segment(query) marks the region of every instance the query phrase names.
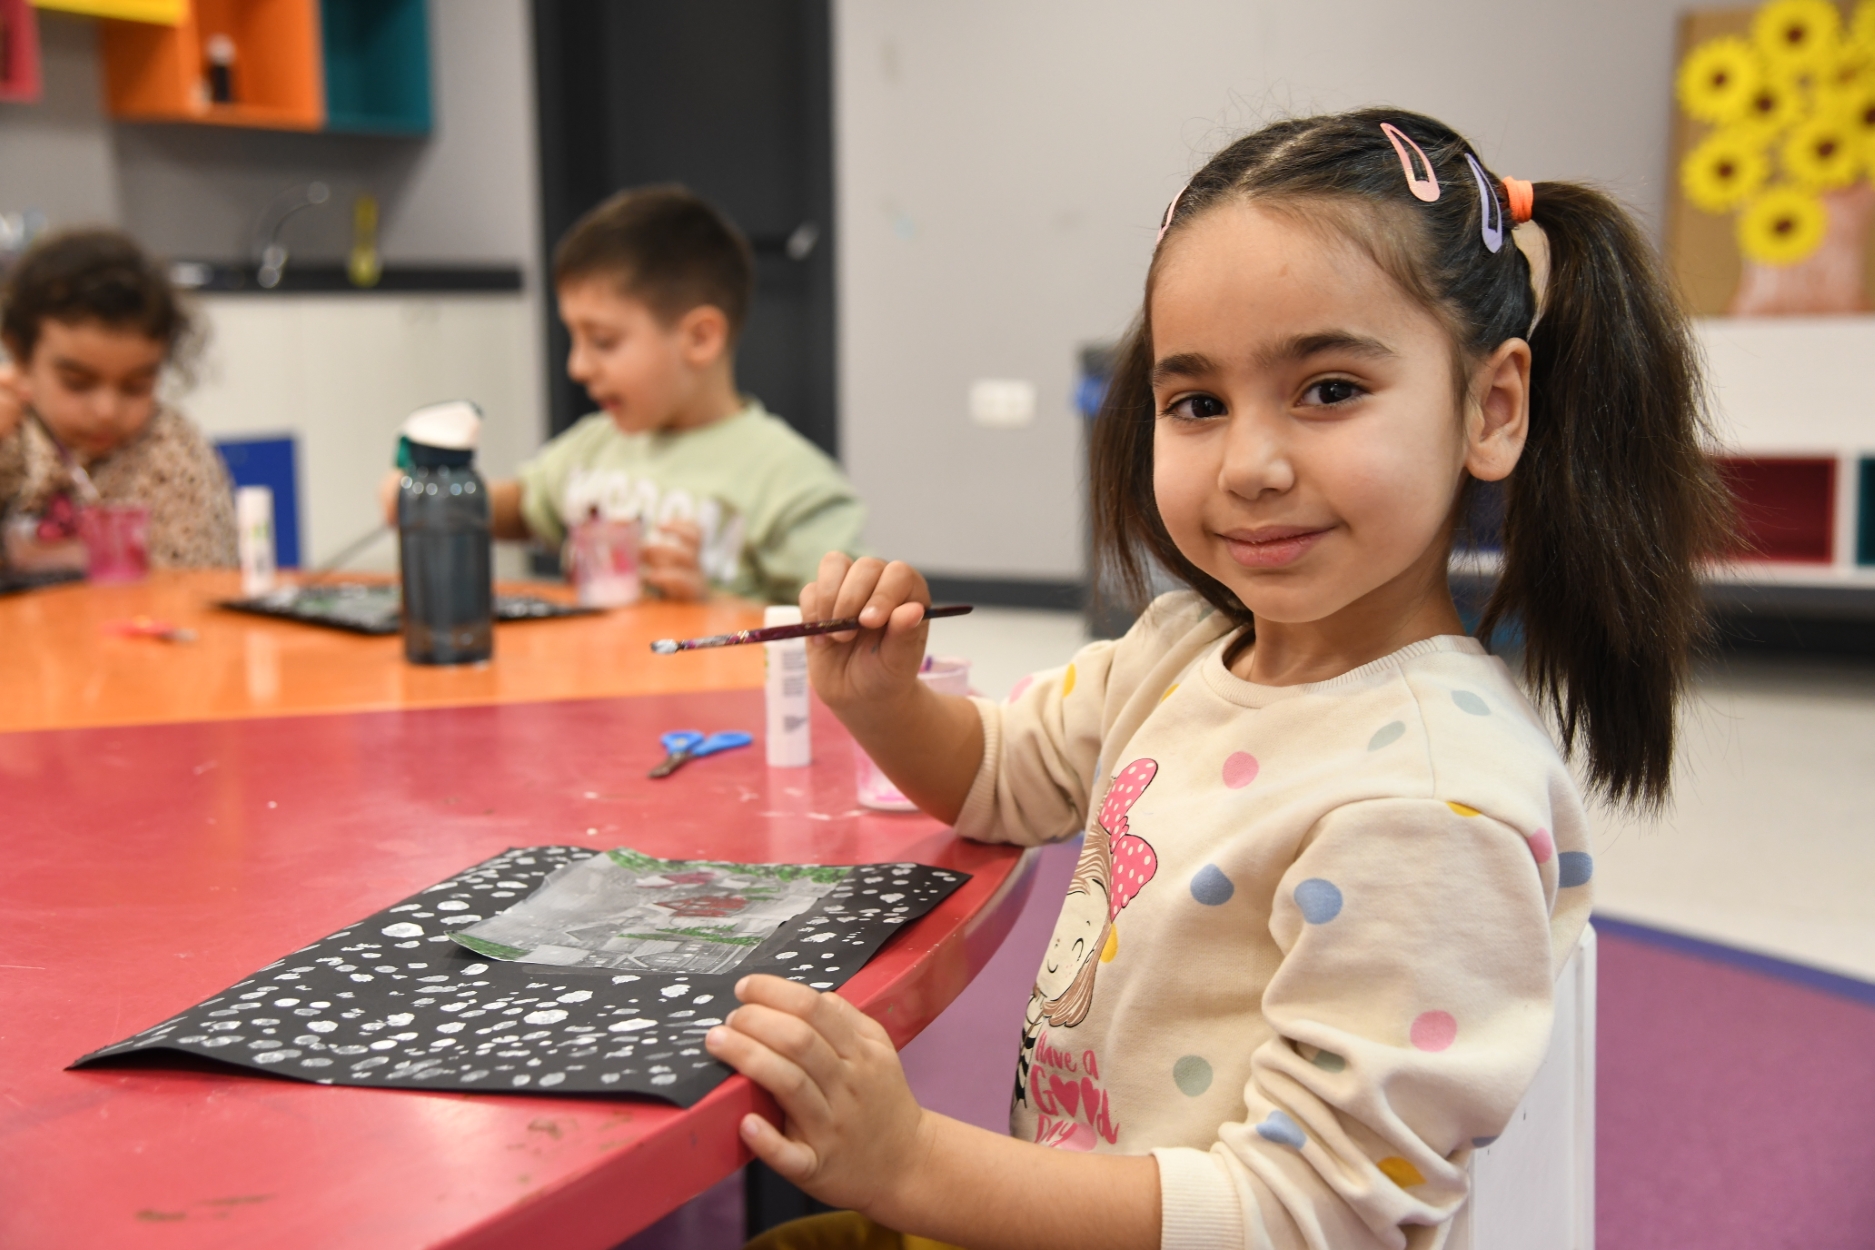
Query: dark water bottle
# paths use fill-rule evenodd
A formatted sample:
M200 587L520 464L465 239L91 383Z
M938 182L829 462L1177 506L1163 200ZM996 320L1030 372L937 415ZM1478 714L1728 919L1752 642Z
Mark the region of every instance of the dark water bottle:
M398 506L405 656L411 663L443 665L474 663L491 658L493 638L493 606L490 510L486 485L473 466L473 451L429 446L413 441L407 443L410 466L402 480Z

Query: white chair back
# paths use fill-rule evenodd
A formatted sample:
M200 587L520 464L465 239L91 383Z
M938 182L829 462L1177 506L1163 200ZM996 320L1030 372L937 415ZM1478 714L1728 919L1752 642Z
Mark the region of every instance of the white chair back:
M1491 1146L1475 1151L1470 1164L1471 1196L1454 1220L1444 1250L1593 1250L1595 1238L1594 1164L1595 1151L1596 936L1588 927L1557 983L1553 1029L1547 1057L1506 1131Z

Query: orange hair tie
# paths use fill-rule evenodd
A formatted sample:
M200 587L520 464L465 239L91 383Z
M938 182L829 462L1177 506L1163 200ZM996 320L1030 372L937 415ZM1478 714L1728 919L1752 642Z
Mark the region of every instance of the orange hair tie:
M1534 188L1531 182L1506 176L1501 180L1505 192L1512 223L1521 224L1532 220L1534 202Z

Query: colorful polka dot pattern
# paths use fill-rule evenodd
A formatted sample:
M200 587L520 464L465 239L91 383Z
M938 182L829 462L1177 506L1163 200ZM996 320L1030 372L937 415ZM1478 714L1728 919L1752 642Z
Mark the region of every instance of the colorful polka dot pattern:
M1328 880L1320 878L1310 878L1298 884L1293 892L1293 897L1306 922L1315 925L1325 924L1333 920L1341 913L1344 898L1338 887Z
M1067 666L1062 682L1061 693L1064 698L1072 694L1077 680L1077 670L1075 665L1071 663Z
M1319 1069L1331 1073L1338 1073L1346 1069L1347 1063L1344 1057L1334 1052L1318 1049L1315 1054L1311 1057L1310 1062Z
M1378 751L1402 738L1406 730L1404 723L1396 720L1384 725L1373 734L1366 749L1371 752Z
M1435 1010L1423 1013L1413 1020L1409 1034L1412 1045L1417 1049L1428 1052L1440 1052L1449 1048L1457 1038L1457 1022L1450 1013Z
M1306 1135L1297 1123L1284 1112L1277 1110L1270 1113L1254 1128L1258 1135L1267 1141L1299 1150L1307 1143Z
M1568 851L1558 854L1558 885L1563 888L1579 887L1588 883L1593 877L1593 860L1590 854L1577 851Z
M1173 1069L1173 1079L1180 1091L1190 1097L1198 1097L1207 1091L1213 1082L1213 1070L1208 1061L1197 1055L1186 1055L1177 1060Z
M1018 680L1009 693L1008 702L1013 704L1033 685L1034 679L1033 675L1026 675Z
M1256 778L1261 768L1255 757L1247 752L1238 751L1231 754L1224 762L1222 774L1224 784L1231 789L1241 789L1252 783Z
M1547 862L1553 855L1555 850L1552 835L1545 829L1539 828L1526 840L1535 862L1540 865Z
M1195 900L1206 906L1219 906L1229 901L1235 891L1235 885L1215 864L1206 864L1193 878L1190 885L1190 892Z
M1387 1178L1402 1188L1423 1184L1425 1179L1416 1167L1403 1157L1392 1156L1379 1160L1376 1166Z
M1490 716L1490 708L1480 696L1468 690L1457 690L1452 693L1453 702L1463 711L1474 716Z
M1172 683L1165 691L1161 697L1161 702L1167 701L1178 688L1178 683Z
M1448 801L1447 806L1457 815L1464 818L1476 817L1480 814L1480 810L1454 801Z

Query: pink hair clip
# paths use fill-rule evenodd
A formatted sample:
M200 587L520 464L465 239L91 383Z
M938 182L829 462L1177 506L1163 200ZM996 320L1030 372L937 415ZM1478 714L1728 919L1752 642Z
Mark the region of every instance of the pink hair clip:
M1482 239L1488 250L1494 254L1500 251L1504 241L1504 225L1503 212L1492 186L1479 163L1471 153L1466 152L1465 159L1473 175L1480 196L1481 230Z
M1409 190L1419 200L1430 203L1440 199L1441 188L1433 167L1423 151L1412 138L1390 123L1381 123L1380 127L1394 148L1401 162ZM1417 156L1425 172L1424 179L1416 176L1408 148Z
M1189 180L1167 207L1158 230L1155 246L1162 242L1173 219L1176 211L1185 193L1189 190Z

